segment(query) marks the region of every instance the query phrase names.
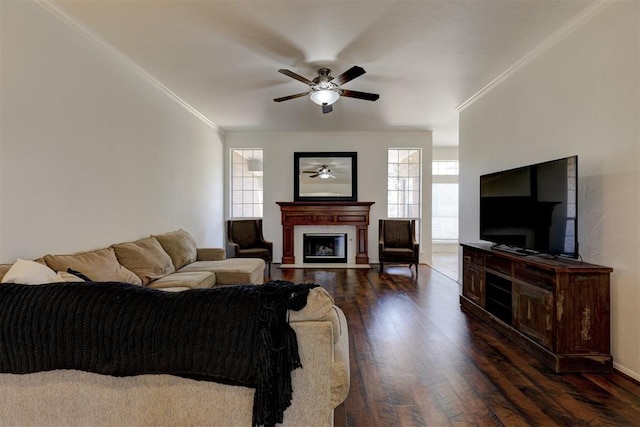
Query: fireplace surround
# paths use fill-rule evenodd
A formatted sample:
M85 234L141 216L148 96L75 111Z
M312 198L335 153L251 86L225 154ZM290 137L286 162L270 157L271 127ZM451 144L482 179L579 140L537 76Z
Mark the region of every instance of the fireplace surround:
M280 206L283 232L283 249L282 264L295 264L294 245L294 226L318 226L341 225L353 226L356 231L356 239L355 258L356 264L369 264L368 249L368 232L370 207L375 202L304 201L306 202L275 202Z

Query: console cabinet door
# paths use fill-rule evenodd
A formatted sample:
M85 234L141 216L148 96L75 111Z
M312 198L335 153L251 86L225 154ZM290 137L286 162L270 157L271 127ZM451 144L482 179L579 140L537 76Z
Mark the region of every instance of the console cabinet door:
M470 263L466 262L463 265L463 295L480 306L484 308L485 302L484 270Z
M553 351L553 295L550 291L523 283L515 283L513 289L514 327L521 332L548 349Z

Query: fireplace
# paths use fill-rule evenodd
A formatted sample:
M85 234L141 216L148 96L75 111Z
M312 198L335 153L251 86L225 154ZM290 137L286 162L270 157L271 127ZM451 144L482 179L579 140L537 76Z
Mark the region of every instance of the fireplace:
M295 264L294 235L294 227L307 226L319 227L334 226L346 226L353 227L355 231L355 246L354 251L356 264L369 264L368 247L368 231L370 206L375 202L305 201L307 202L275 202L280 206L283 230L283 249L282 264Z
M304 263L347 263L347 234L313 233L305 233L303 237L303 245L304 249L303 256Z

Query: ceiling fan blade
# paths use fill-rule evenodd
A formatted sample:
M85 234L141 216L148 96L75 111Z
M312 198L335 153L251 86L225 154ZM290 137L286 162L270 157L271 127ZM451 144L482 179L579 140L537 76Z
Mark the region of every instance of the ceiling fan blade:
M277 98L274 99L275 102L280 102L305 96L309 95L308 94L308 92L303 92L305 93L300 93L283 97Z
M329 113L333 111L332 105L322 105L322 110L323 114L325 114Z
M286 69L280 69L277 71L292 78L302 82L310 86L314 86L316 84L310 80L306 79L306 78Z
M319 176L319 173L317 173L313 175L308 176L311 178L314 178Z
M333 82L339 86L340 86L351 80L352 80L364 74L365 74L365 70L361 67L357 66L353 66L353 67L343 73L335 78Z
M344 89L346 90L342 90L341 96L354 98L366 100L370 101L374 101L378 100L380 95L378 94L364 92L348 90Z

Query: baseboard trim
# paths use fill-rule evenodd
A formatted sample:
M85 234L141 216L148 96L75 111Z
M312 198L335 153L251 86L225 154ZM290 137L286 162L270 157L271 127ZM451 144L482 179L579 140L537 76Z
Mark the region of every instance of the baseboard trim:
M304 263L302 264L282 264L278 265L278 268L283 269L287 268L296 269L305 269L303 268L312 269L369 269L372 267L368 264L358 264L336 263Z
M614 360L613 365L614 371L618 374L626 378L635 383L640 385L640 375L639 375L632 371L619 364L617 364Z

